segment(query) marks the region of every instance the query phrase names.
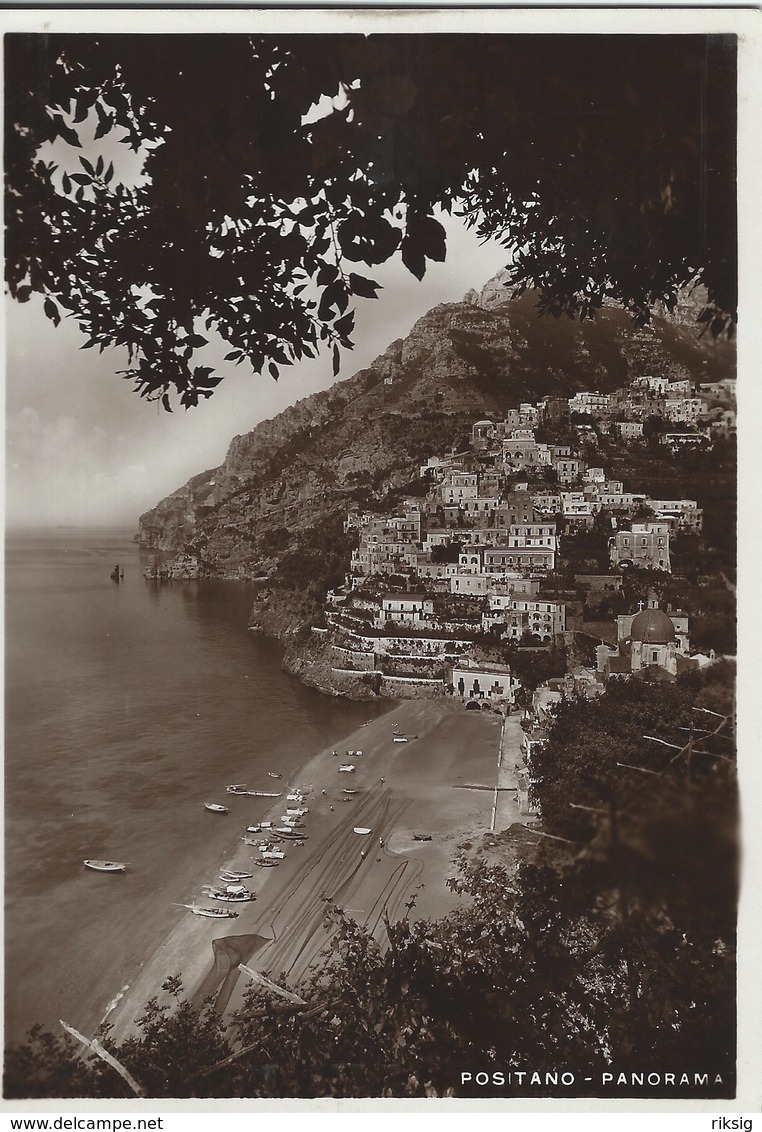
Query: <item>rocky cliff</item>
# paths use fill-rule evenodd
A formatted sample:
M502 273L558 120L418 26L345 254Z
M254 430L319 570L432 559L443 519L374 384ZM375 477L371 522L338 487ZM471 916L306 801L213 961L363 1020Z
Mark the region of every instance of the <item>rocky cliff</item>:
M629 317L615 308L603 309L594 321L578 322L538 316L532 294L511 301L499 275L480 292L470 292L461 303L436 306L419 320L405 339L395 341L368 368L304 400L232 441L223 465L196 476L140 518L139 541L144 548L192 556L202 576L269 579L251 617L265 631L279 636L292 635L321 608L325 587L341 581L352 544L341 523L350 504L373 505L415 489L419 465L429 457L465 444L471 424L480 416L499 417L509 407L550 394L567 397L579 389L611 390L646 372L710 382L733 372L734 354L730 345L701 338L682 307L680 319L655 318L652 327L635 330Z

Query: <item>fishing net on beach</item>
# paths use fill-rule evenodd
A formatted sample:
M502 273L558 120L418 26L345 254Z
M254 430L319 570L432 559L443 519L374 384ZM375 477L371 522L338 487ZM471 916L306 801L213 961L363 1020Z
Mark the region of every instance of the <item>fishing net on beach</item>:
M215 1006L218 1011L224 1011L237 981L240 977L239 964L248 962L252 955L266 943L270 942L269 938L254 933L253 934L226 936L212 941L214 959L212 967L194 997L195 1002L200 1004L207 996L216 995Z

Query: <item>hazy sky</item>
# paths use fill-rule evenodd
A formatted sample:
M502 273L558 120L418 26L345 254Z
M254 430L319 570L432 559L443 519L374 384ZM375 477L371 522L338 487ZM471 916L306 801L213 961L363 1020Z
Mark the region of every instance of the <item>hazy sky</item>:
M209 400L187 411L178 408L171 414L138 398L130 382L114 375L127 364L119 351L80 350L85 339L70 318L56 328L44 316L40 299L22 305L6 301L6 524L10 527L37 525L137 525L138 516L197 473L221 464L233 435L244 433L297 400L334 383L329 355L281 371L279 383L220 361L219 372L228 375ZM445 264L431 264L422 283L398 265L373 270L374 277L385 285L377 300L358 300L354 353L343 355L341 381L369 363L393 340L406 334L420 316L437 303L459 300L470 287L481 287L506 261L506 252L497 245L483 245L457 221L449 221L448 255Z

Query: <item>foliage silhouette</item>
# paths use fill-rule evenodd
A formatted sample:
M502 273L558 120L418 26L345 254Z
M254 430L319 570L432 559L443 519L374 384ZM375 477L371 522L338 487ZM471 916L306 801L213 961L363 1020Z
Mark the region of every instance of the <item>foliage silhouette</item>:
M10 293L21 302L38 292L53 323L72 316L86 336L85 348L126 347L129 365L122 373L143 397L190 406L210 396L222 378L203 349L217 336L229 345L225 360L278 378L282 367L329 347L337 373L342 351L352 348L354 298L376 296L380 285L363 272L396 256L420 280L429 262L445 259L445 230L436 215L455 210L483 237L503 242L515 290L537 289L540 311L589 318L608 300L622 305L643 325L658 301L674 307L679 289L692 282L705 284L709 300L699 319L716 336L732 328L736 306L735 217L735 38L731 36L665 36L349 35L311 36L15 35L6 36L6 277ZM139 155L140 177L120 173L119 141Z

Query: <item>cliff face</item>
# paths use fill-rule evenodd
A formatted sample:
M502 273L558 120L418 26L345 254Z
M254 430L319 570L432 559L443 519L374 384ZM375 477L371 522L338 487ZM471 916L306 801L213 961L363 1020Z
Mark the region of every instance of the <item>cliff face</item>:
M393 342L371 366L325 391L303 400L243 436L234 437L221 467L199 474L140 518L139 541L142 547L196 556L201 574L230 578L269 577L275 588L300 594L299 605L317 609L329 579L340 580L350 547L341 522L351 502L365 507L414 482L421 462L465 442L471 425L477 417L497 417L519 402L586 389L611 390L646 372L710 381L733 372L734 352L727 344L698 339L697 327L684 316L671 322L657 317L652 327L635 331L629 316L616 309L604 309L592 323L538 317L533 295L511 301L499 275L480 292L470 292L462 302L435 307L419 320L405 339Z

